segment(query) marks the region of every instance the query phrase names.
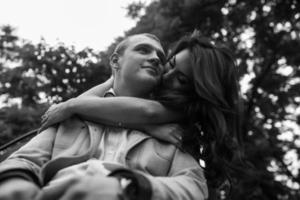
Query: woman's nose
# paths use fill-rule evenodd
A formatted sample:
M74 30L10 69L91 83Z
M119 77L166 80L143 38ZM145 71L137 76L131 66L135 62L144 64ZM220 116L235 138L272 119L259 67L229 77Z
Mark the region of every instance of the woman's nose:
M171 81L172 83L172 77L173 73L171 72L174 70L169 70L168 72L163 75L163 83L166 84L170 84Z
M169 79L170 77L170 71L164 74L163 75L163 79L164 81Z

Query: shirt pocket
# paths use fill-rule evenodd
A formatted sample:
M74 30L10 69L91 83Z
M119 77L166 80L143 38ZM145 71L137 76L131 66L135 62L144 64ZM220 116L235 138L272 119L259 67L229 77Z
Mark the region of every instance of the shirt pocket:
M129 153L126 157L126 162L129 168L136 169L150 174L154 176L165 176L168 174L172 160L172 159L174 152L173 148L168 148L164 145L161 144L161 143L154 140L147 140L147 141L137 146L131 151Z

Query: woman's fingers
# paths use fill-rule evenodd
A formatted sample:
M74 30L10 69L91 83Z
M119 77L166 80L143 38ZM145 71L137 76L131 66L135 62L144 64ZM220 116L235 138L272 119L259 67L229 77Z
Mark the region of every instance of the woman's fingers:
M41 126L39 130L39 132L41 132L46 129L50 126L49 123L49 122L50 121L46 120L44 121L43 121Z
M171 134L174 141L174 143L172 144L178 145L180 146L182 142L182 138L183 130L178 124L172 124L172 129Z
M45 115L43 116L42 117L41 124L45 124L48 120L49 122L49 115Z
M41 126L39 130L39 132L40 132L46 129L54 124L55 124L63 120L63 118L60 112L59 107L60 104L54 104L49 107L49 108L41 118L42 118L41 122Z
M182 140L181 132L180 132L177 130L176 130L172 133L175 138L180 141Z
M42 115L41 119L42 117L42 124L46 119L47 121L48 115L44 114L45 115Z
M173 139L172 137L170 143L174 144L175 145L179 144L180 142L177 138L173 137Z
M42 125L39 129L38 132L39 133L43 132L46 128Z
M48 128L54 124L55 124L55 122L48 120L44 120L46 121L42 122L42 124L39 130L39 132L43 131Z
M179 145L182 143L182 139L181 136L174 135L174 143L172 144Z
M46 117L42 118L41 126L39 130L39 132L40 132L46 129L50 126L54 124L55 122L53 121L51 116L47 115Z

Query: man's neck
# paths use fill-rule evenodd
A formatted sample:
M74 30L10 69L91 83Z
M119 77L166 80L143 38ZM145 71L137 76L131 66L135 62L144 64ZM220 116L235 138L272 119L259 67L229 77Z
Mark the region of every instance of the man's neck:
M147 95L143 94L139 91L132 90L130 86L125 84L115 84L113 85L113 89L114 91L116 96L125 96L132 97L147 98Z

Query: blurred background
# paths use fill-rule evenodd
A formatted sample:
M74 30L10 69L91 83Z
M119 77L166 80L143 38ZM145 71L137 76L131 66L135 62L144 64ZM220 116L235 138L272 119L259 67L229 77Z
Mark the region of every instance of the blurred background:
M227 44L235 54L240 72L240 79L244 108L243 125L242 130L247 160L257 169L255 176L241 178L237 175L233 182L232 195L229 199L244 200L277 200L300 200L299 154L300 150L300 27L300 2L296 0L148 0L141 1L125 0L102 1L90 0L47 0L42 1L34 0L21 1L14 0L8 1L0 0L1 9L0 16L0 145L4 144L20 135L39 127L41 115L51 103L59 102L78 95L89 88L106 80L111 74L108 59L116 43L124 37L135 33L148 32L157 35L167 50L182 36L198 28L204 35ZM218 199L228 199L225 193L220 192L216 195Z

